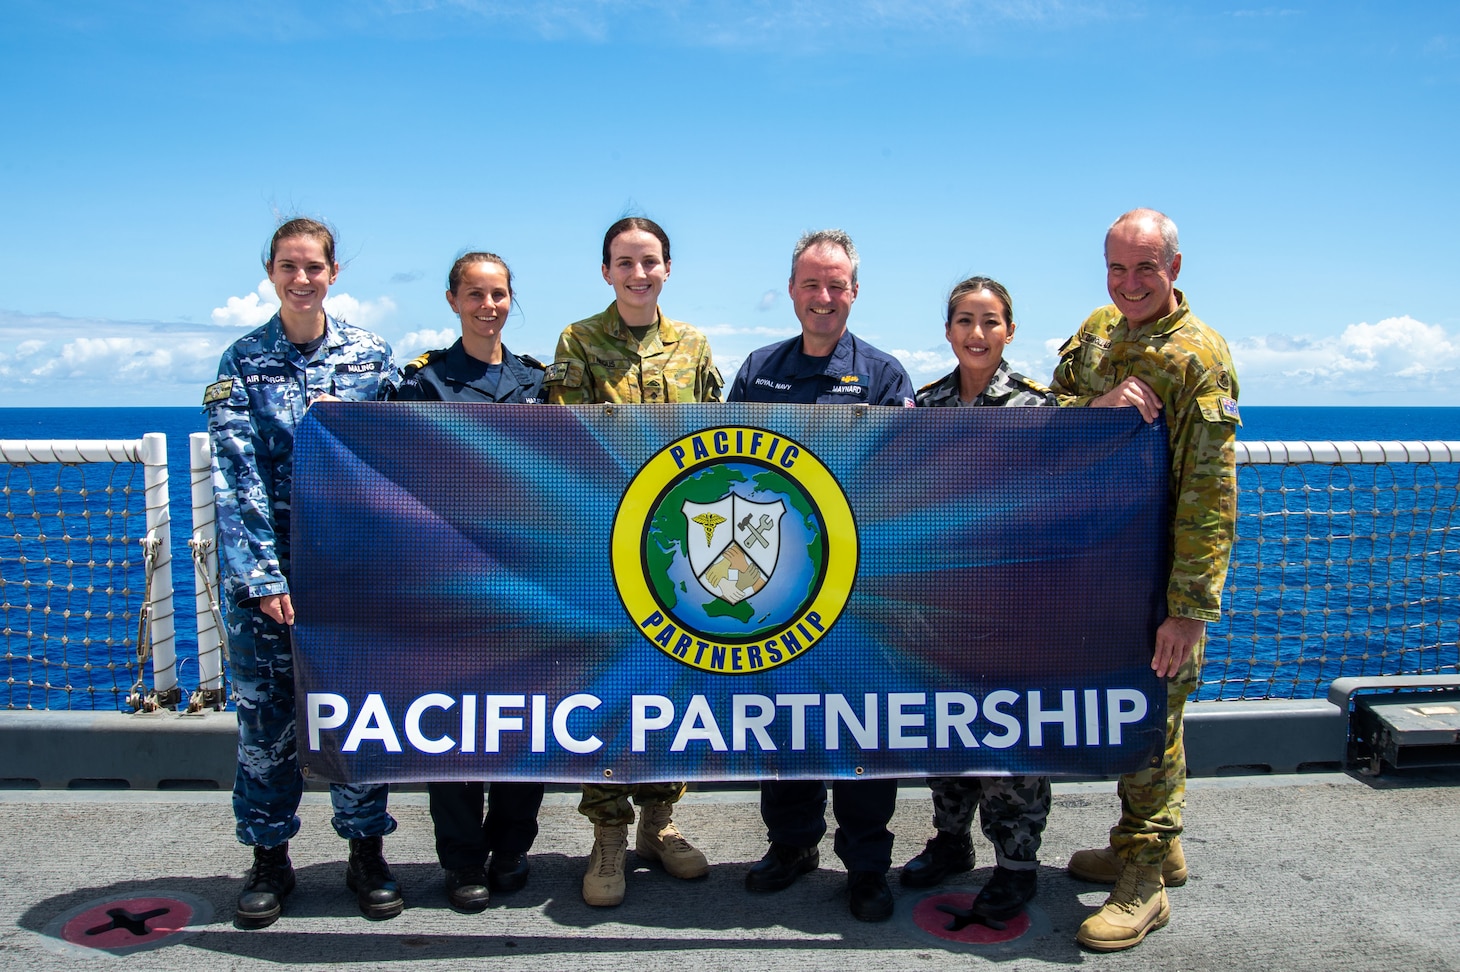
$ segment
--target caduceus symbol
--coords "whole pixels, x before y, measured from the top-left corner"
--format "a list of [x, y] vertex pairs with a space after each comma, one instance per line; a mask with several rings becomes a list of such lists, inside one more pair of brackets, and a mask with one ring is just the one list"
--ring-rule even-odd
[[693, 521], [701, 525], [705, 531], [706, 543], [707, 547], [711, 545], [713, 534], [717, 526], [725, 521], [725, 518], [713, 512], [706, 512], [693, 517]]

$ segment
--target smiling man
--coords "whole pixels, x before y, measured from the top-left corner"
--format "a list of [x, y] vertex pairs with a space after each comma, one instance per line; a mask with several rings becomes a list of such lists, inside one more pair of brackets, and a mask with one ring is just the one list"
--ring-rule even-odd
[[[851, 238], [842, 230], [830, 229], [803, 234], [793, 250], [789, 291], [803, 332], [798, 337], [751, 352], [739, 370], [727, 399], [732, 402], [913, 406], [913, 390], [909, 376], [899, 361], [852, 335], [846, 325], [858, 289], [859, 257]], [[885, 876], [890, 867], [893, 835], [887, 827], [896, 805], [896, 779], [836, 780], [833, 809], [838, 825], [834, 847], [848, 871], [849, 908], [857, 919], [878, 922], [892, 917], [894, 902]], [[819, 780], [768, 780], [761, 783], [761, 809], [771, 846], [747, 874], [746, 883], [750, 891], [778, 891], [819, 866], [819, 843], [826, 830], [827, 785]]]
[[1237, 492], [1234, 444], [1239, 419], [1236, 376], [1224, 338], [1193, 315], [1184, 294], [1175, 287], [1182, 261], [1175, 224], [1165, 214], [1139, 208], [1120, 217], [1108, 230], [1105, 243], [1108, 292], [1113, 304], [1097, 309], [1063, 347], [1051, 386], [1063, 405], [1137, 408], [1148, 423], [1164, 412], [1170, 441], [1171, 559], [1166, 598], [1167, 616], [1155, 633], [1152, 669], [1168, 683], [1166, 747], [1160, 765], [1121, 777], [1118, 788], [1123, 811], [1106, 848], [1076, 852], [1068, 869], [1076, 878], [1117, 885], [1102, 908], [1083, 922], [1076, 939], [1094, 951], [1127, 949], [1167, 923], [1170, 909], [1164, 886], [1184, 884], [1188, 873], [1179, 840], [1186, 774], [1182, 728], [1184, 702], [1199, 682], [1207, 623], [1217, 621], [1235, 526]]
[[900, 362], [850, 333], [847, 322], [858, 291], [859, 256], [850, 236], [840, 229], [830, 229], [805, 233], [794, 247], [789, 293], [803, 332], [797, 337], [753, 351], [743, 363], [732, 386], [729, 401], [811, 404], [864, 404], [914, 406], [912, 383]]

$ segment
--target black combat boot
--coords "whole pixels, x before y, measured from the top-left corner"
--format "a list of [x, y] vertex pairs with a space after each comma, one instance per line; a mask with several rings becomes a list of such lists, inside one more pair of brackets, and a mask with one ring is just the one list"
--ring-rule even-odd
[[288, 841], [272, 848], [254, 847], [254, 863], [246, 875], [245, 882], [237, 901], [235, 925], [242, 929], [256, 929], [271, 925], [282, 914], [282, 899], [295, 888], [295, 878], [288, 852]]
[[400, 915], [404, 904], [400, 889], [382, 854], [383, 837], [374, 837], [350, 840], [350, 856], [346, 872], [346, 886], [356, 894], [358, 904], [363, 915], [370, 920], [384, 920]]
[[1008, 921], [1024, 911], [1026, 905], [1036, 896], [1038, 871], [1034, 869], [1013, 870], [999, 866], [972, 902], [971, 909], [974, 913], [1000, 921]]
[[901, 868], [900, 882], [903, 886], [919, 888], [935, 886], [951, 875], [972, 870], [974, 866], [974, 854], [970, 834], [956, 835], [939, 830], [927, 843], [925, 849]]

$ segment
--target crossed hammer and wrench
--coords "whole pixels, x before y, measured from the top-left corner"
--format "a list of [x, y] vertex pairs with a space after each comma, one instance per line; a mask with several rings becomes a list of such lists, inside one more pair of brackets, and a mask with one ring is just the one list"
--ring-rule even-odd
[[745, 542], [747, 548], [753, 546], [758, 542], [765, 548], [770, 549], [770, 543], [762, 533], [774, 527], [774, 520], [767, 514], [762, 514], [758, 524], [751, 524], [753, 513], [747, 513], [745, 517], [737, 524], [738, 528], [748, 532]]

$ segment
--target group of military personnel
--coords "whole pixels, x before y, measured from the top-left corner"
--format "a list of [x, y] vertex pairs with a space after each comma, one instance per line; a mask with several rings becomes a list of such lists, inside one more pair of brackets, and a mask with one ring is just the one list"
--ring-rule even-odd
[[[616, 297], [603, 312], [566, 327], [549, 366], [506, 350], [501, 333], [512, 304], [511, 271], [497, 255], [478, 251], [461, 256], [449, 275], [447, 300], [461, 321], [462, 339], [394, 371], [385, 342], [326, 315], [322, 301], [337, 272], [332, 235], [318, 222], [294, 219], [276, 232], [266, 265], [282, 304], [277, 317], [230, 348], [205, 396], [213, 436], [222, 564], [240, 724], [239, 769], [234, 796], [238, 838], [255, 850], [235, 919], [244, 928], [276, 921], [294, 881], [287, 851], [302, 787], [295, 753], [287, 545], [292, 432], [311, 401], [329, 398], [576, 404], [732, 401], [830, 405], [1135, 407], [1148, 423], [1164, 413], [1171, 443], [1172, 558], [1166, 592], [1167, 616], [1154, 635], [1152, 669], [1168, 686], [1166, 745], [1158, 765], [1120, 779], [1121, 815], [1105, 848], [1076, 852], [1068, 868], [1078, 878], [1116, 885], [1104, 905], [1083, 923], [1076, 938], [1093, 951], [1128, 949], [1169, 920], [1167, 889], [1188, 875], [1179, 839], [1185, 780], [1181, 711], [1199, 676], [1207, 622], [1217, 620], [1235, 520], [1237, 383], [1224, 339], [1195, 316], [1175, 283], [1182, 267], [1176, 227], [1164, 214], [1140, 208], [1121, 216], [1105, 234], [1108, 304], [1092, 313], [1063, 347], [1049, 387], [1010, 371], [1001, 354], [1016, 329], [1008, 290], [984, 276], [963, 281], [950, 296], [945, 331], [959, 367], [916, 393], [903, 364], [847, 329], [858, 288], [859, 253], [840, 229], [806, 233], [793, 248], [789, 289], [801, 334], [750, 353], [726, 393], [703, 332], [661, 314], [657, 300], [672, 268], [669, 237], [653, 220], [629, 216], [610, 227], [603, 240], [602, 273]], [[933, 779], [935, 836], [900, 872], [902, 885], [925, 888], [973, 867], [971, 824], [975, 805], [996, 852], [996, 869], [961, 918], [995, 924], [1017, 915], [1036, 894], [1038, 851], [1050, 803], [1049, 779], [1040, 777]], [[510, 892], [526, 884], [542, 784], [431, 783], [430, 806], [448, 898], [462, 912], [486, 908], [492, 892]], [[581, 894], [590, 906], [617, 906], [624, 898], [628, 827], [637, 821], [634, 851], [678, 878], [706, 875], [709, 863], [672, 821], [684, 782], [650, 784], [584, 784], [579, 808], [595, 828]], [[894, 911], [890, 872], [897, 780], [833, 781], [836, 853], [848, 872], [848, 907], [861, 920], [885, 921]], [[760, 802], [770, 847], [745, 875], [751, 892], [778, 892], [819, 866], [827, 800], [825, 782], [763, 781]], [[397, 826], [386, 810], [386, 787], [335, 785], [333, 826], [352, 845], [345, 877], [367, 918], [391, 918], [404, 907], [399, 887], [383, 856], [382, 838]]]

